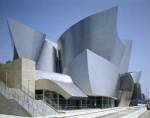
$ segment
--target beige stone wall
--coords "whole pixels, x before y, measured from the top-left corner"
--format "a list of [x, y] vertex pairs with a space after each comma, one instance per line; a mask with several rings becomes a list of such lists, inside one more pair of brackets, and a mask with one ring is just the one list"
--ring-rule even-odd
[[32, 91], [30, 92], [35, 93], [35, 62], [31, 60], [23, 58], [21, 59], [13, 60], [15, 61], [11, 62], [6, 64], [1, 64], [0, 67], [0, 80], [5, 82], [7, 85], [8, 86], [14, 88], [18, 88], [23, 90], [27, 92]]
[[13, 61], [13, 62], [1, 65], [0, 70], [0, 79], [6, 83], [9, 87], [17, 88], [21, 88], [21, 60], [17, 60]]
[[23, 58], [22, 61], [22, 90], [24, 87], [27, 88], [27, 93], [28, 91], [28, 87], [30, 91], [35, 94], [35, 62], [28, 59]]

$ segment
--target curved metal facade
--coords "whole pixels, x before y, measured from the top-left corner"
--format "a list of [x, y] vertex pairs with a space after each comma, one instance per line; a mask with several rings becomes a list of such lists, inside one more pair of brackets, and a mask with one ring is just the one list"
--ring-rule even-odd
[[71, 64], [69, 68], [69, 72], [68, 72], [74, 82], [82, 91], [88, 95], [91, 95], [92, 94], [92, 90], [89, 76], [88, 63], [87, 55], [87, 51], [86, 50], [84, 51], [77, 56]]
[[117, 97], [115, 96], [116, 94], [116, 87], [118, 79], [117, 80], [118, 76], [118, 73], [119, 71], [117, 67], [112, 63], [111, 63], [102, 57], [97, 55], [89, 50], [87, 51], [88, 59], [87, 57], [88, 61], [88, 65], [89, 75], [91, 86], [93, 93], [91, 94], [100, 96]]
[[75, 83], [88, 95], [93, 96], [107, 96], [116, 97], [117, 82], [119, 78], [119, 73], [123, 73], [128, 71], [128, 67], [131, 48], [131, 42], [129, 41], [121, 41], [118, 36], [117, 33], [117, 7], [115, 7], [108, 10], [95, 14], [84, 19], [80, 21], [72, 26], [59, 38], [58, 43], [58, 50], [60, 51], [60, 55], [62, 67], [62, 72], [70, 75]]
[[38, 80], [36, 80], [36, 90], [47, 90], [55, 92], [61, 95], [66, 99], [68, 99], [72, 97], [87, 97], [76, 85], [72, 83], [68, 83], [57, 81], [46, 79], [42, 78]]
[[39, 58], [37, 62], [37, 69], [40, 70], [46, 71], [49, 72], [55, 72], [56, 70], [56, 50], [52, 44], [50, 43], [52, 42], [50, 42], [46, 39], [45, 38], [44, 42], [41, 52]]
[[44, 90], [54, 91], [60, 94], [67, 99], [71, 98], [72, 97], [87, 97], [73, 82], [70, 76], [62, 74], [54, 73], [45, 72], [37, 70], [36, 73], [36, 88], [37, 90], [41, 90], [46, 89]]
[[83, 92], [90, 96], [99, 96], [116, 97], [116, 92], [115, 94], [116, 89], [118, 74], [118, 68], [113, 64], [108, 61], [102, 57], [97, 55], [93, 52], [89, 50], [85, 50], [75, 58], [71, 65], [69, 69], [69, 73], [76, 85], [77, 83], [78, 87], [80, 87]]
[[134, 89], [134, 81], [130, 73], [124, 73], [126, 74], [122, 74], [120, 75], [119, 86], [119, 92], [118, 97], [119, 95], [119, 102], [120, 100], [119, 105], [121, 107], [125, 106], [129, 106], [129, 105], [131, 101], [132, 96]]
[[88, 17], [82, 20], [71, 27], [59, 38], [58, 43], [58, 47], [60, 51], [62, 64], [62, 68], [64, 73], [67, 73], [68, 69], [68, 67], [75, 57], [85, 49], [89, 49], [100, 56], [104, 57], [106, 59], [116, 65], [119, 65], [121, 61], [124, 49], [124, 47], [123, 43], [119, 40], [116, 29], [117, 15], [117, 7], [110, 9], [96, 14]]
[[[66, 74], [70, 75], [72, 79], [72, 84], [68, 84], [67, 91], [71, 90], [71, 85], [77, 85], [74, 93], [76, 94], [78, 87], [88, 96], [103, 96], [117, 98], [117, 90], [119, 78], [119, 74], [125, 74], [128, 70], [129, 60], [131, 51], [132, 43], [130, 40], [120, 40], [117, 33], [117, 7], [112, 8], [88, 17], [80, 21], [72, 26], [65, 32], [61, 36], [58, 40], [58, 48], [51, 42], [45, 39], [46, 35], [42, 33], [36, 31], [30, 28], [11, 19], [8, 19], [8, 23], [14, 49], [14, 59], [23, 57], [31, 59], [36, 62], [36, 69], [45, 72], [57, 72], [59, 71]], [[124, 89], [131, 89], [129, 90], [122, 90], [123, 92], [122, 96], [120, 97], [121, 101], [124, 105], [128, 104], [131, 98], [126, 99], [125, 96], [128, 95], [131, 97], [133, 90], [133, 84], [132, 80], [124, 78], [126, 79], [121, 80]], [[135, 82], [140, 81], [136, 78], [139, 78], [140, 74], [132, 73], [131, 74]], [[49, 88], [50, 81], [46, 80], [42, 86], [46, 83]], [[44, 79], [48, 79], [50, 77], [44, 75]], [[59, 87], [59, 91], [61, 91], [61, 87]], [[64, 81], [63, 86], [64, 88], [65, 86]], [[41, 85], [40, 81], [38, 85]], [[124, 84], [128, 82], [130, 84]], [[48, 89], [52, 89], [51, 87]]]
[[121, 42], [123, 42], [125, 49], [123, 53], [123, 57], [122, 57], [120, 65], [120, 69], [119, 69], [121, 74], [128, 72], [128, 69], [131, 52], [132, 46], [132, 41], [130, 40], [124, 40]]
[[17, 55], [21, 58], [22, 57], [27, 58], [32, 60], [37, 61], [38, 57], [39, 57], [40, 51], [44, 42], [45, 37], [46, 35], [42, 33], [36, 31], [27, 26], [25, 26], [25, 25], [15, 21], [15, 20], [9, 18], [8, 20], [8, 24], [11, 37], [12, 41], [13, 44], [16, 50]]
[[134, 83], [139, 83], [139, 81], [141, 77], [142, 72], [140, 71], [138, 72], [131, 72], [131, 75], [134, 81]]
[[141, 86], [139, 82], [141, 77], [142, 72], [140, 71], [136, 72], [132, 72], [130, 73], [134, 81], [134, 89], [132, 97], [131, 105], [138, 105], [140, 99], [141, 101], [142, 99], [142, 97]]
[[36, 69], [42, 70], [45, 71], [54, 72], [56, 69], [56, 50], [52, 44], [46, 38], [45, 40], [46, 35], [42, 33], [36, 31], [25, 25], [15, 21], [11, 19], [8, 19], [8, 23], [9, 29], [11, 35], [12, 43], [14, 47], [14, 59], [18, 58], [22, 58], [22, 57], [30, 59], [35, 61], [36, 63]]

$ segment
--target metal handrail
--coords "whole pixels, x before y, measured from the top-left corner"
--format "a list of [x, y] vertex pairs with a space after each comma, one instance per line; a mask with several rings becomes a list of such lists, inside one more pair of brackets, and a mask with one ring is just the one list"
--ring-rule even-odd
[[[42, 99], [46, 102], [52, 106], [56, 109], [58, 110], [62, 110], [65, 109], [66, 106], [66, 109], [70, 109], [83, 108], [87, 108], [87, 104], [82, 104], [82, 106], [76, 106], [67, 104], [67, 106], [64, 104], [59, 104], [58, 106], [57, 102], [56, 104], [57, 98], [51, 98], [44, 96], [44, 97], [43, 99], [43, 95], [39, 94], [40, 95], [36, 95], [37, 100], [38, 99]], [[62, 101], [64, 101], [64, 99], [59, 98], [59, 102]], [[63, 108], [63, 109], [60, 108], [64, 107]]]
[[[43, 116], [48, 114], [48, 108], [46, 107], [50, 107], [45, 103], [44, 105], [44, 102], [40, 100], [36, 100], [32, 97], [30, 96], [24, 91], [20, 89], [13, 88], [9, 88], [5, 83], [1, 81], [0, 83], [1, 83], [0, 87], [0, 91], [4, 97], [5, 96], [8, 99], [12, 99], [19, 103], [21, 106], [33, 116]], [[24, 89], [26, 89], [25, 86]]]
[[35, 93], [31, 92], [29, 89], [22, 85], [21, 89], [20, 90], [26, 94], [34, 99], [35, 97]]
[[[89, 105], [91, 104], [86, 102], [88, 101], [84, 100], [82, 101], [82, 105], [81, 106], [79, 105], [73, 105], [69, 103], [68, 104], [64, 103], [63, 104], [64, 100], [63, 98], [59, 98], [59, 103], [57, 103], [58, 99], [53, 97], [49, 97], [44, 95], [44, 96], [43, 98], [43, 94], [37, 94], [36, 97], [36, 99], [41, 99], [49, 104], [55, 108], [55, 109], [60, 110], [64, 110], [67, 109], [67, 110], [71, 109], [69, 110], [74, 109], [80, 109], [85, 108], [83, 109], [90, 108], [94, 108], [94, 106], [93, 105]], [[98, 108], [108, 108], [108, 103], [103, 102], [103, 104], [101, 105], [97, 105]], [[101, 101], [100, 99], [99, 101]]]
[[[22, 84], [22, 88], [21, 91], [22, 91], [26, 94], [30, 96], [28, 97], [32, 97], [30, 98], [35, 99], [37, 95], [34, 94], [36, 93], [34, 93], [24, 86]], [[51, 108], [57, 112], [58, 112], [55, 107], [52, 106], [52, 102], [51, 104], [48, 104], [45, 100], [41, 100], [43, 103], [44, 104]], [[46, 97], [45, 96], [45, 98], [46, 98]], [[50, 99], [49, 98], [49, 100], [50, 100]]]
[[[49, 106], [52, 107], [57, 111], [58, 108], [56, 103], [51, 99], [45, 96], [44, 95], [44, 99], [43, 99], [43, 95], [35, 95], [35, 98], [41, 100], [42, 100]], [[56, 107], [55, 108], [55, 106], [56, 106]]]

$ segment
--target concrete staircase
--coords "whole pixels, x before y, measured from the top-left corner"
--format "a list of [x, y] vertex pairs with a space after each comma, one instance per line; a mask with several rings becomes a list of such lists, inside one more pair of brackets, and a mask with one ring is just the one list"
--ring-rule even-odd
[[22, 107], [19, 108], [23, 108], [26, 111], [32, 116], [40, 116], [53, 115], [58, 113], [55, 109], [43, 101], [41, 100], [35, 100], [35, 99], [31, 97], [20, 89], [12, 88], [7, 87], [4, 83], [0, 81], [0, 92], [2, 96], [8, 100], [12, 100], [16, 102], [16, 103]]
[[11, 100], [6, 99], [3, 95], [0, 94], [0, 114], [17, 115], [15, 116], [25, 116], [27, 117], [32, 116], [23, 108], [14, 100], [10, 99]]

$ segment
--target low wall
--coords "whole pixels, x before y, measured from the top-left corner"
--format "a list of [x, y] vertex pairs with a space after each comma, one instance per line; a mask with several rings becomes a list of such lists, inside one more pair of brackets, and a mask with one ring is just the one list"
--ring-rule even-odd
[[31, 60], [23, 58], [21, 58], [5, 64], [0, 64], [0, 81], [2, 81], [9, 87], [14, 88], [18, 88], [23, 90], [27, 92], [30, 91], [34, 94], [35, 92], [35, 62]]

